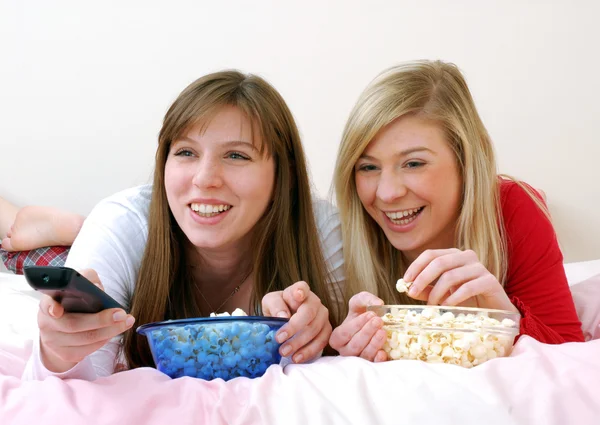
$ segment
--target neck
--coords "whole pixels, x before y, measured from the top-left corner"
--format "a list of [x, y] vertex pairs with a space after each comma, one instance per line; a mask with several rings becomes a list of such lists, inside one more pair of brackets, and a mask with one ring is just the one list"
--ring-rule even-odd
[[190, 247], [188, 256], [196, 284], [201, 290], [218, 295], [221, 291], [225, 292], [229, 289], [232, 289], [241, 283], [241, 279], [248, 274], [252, 265], [252, 259], [250, 253], [250, 243], [239, 243], [234, 246], [220, 249], [202, 249], [194, 247]]

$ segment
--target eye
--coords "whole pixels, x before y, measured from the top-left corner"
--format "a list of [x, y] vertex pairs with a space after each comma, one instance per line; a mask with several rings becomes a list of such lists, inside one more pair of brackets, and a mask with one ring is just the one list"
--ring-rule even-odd
[[246, 155], [239, 152], [230, 152], [226, 155], [226, 159], [227, 158], [235, 160], [250, 160], [250, 157]]
[[416, 161], [408, 161], [405, 165], [406, 168], [418, 168], [424, 166], [425, 164], [424, 162]]
[[193, 156], [193, 154], [190, 150], [183, 148], [181, 149], [180, 149], [173, 155], [177, 156], [188, 157]]
[[357, 167], [357, 171], [361, 171], [366, 172], [373, 171], [377, 170], [377, 167], [375, 165], [371, 164], [362, 164]]

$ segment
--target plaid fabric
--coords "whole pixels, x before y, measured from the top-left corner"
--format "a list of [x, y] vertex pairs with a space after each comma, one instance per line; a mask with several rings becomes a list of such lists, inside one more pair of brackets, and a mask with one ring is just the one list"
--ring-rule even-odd
[[60, 246], [53, 246], [51, 247], [45, 247], [27, 251], [8, 252], [0, 248], [0, 258], [7, 269], [17, 274], [23, 274], [23, 268], [26, 266], [64, 266], [70, 247]]

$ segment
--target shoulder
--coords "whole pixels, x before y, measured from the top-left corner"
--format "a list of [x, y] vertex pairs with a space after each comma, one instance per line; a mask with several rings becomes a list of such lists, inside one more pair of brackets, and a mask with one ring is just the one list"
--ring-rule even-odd
[[119, 192], [104, 199], [97, 204], [86, 219], [70, 251], [66, 265], [76, 269], [92, 268], [98, 273], [107, 292], [123, 305], [128, 306], [131, 298], [147, 241], [149, 208], [152, 190], [151, 186], [145, 185], [130, 188]]
[[499, 187], [501, 208], [504, 220], [508, 222], [518, 219], [517, 221], [527, 221], [540, 218], [546, 218], [545, 212], [540, 207], [540, 205], [545, 207], [545, 202], [540, 192], [524, 182], [517, 182], [506, 179], [500, 179]]
[[140, 185], [120, 191], [102, 200], [99, 204], [109, 204], [121, 206], [136, 212], [147, 214], [152, 196], [152, 185]]
[[506, 180], [502, 180], [500, 184], [500, 196], [505, 237], [508, 244], [509, 254], [515, 254], [519, 252], [524, 256], [533, 255], [534, 250], [538, 249], [544, 252], [557, 244], [556, 234], [541, 194], [533, 188], [525, 183]]
[[104, 199], [95, 206], [88, 217], [89, 220], [105, 222], [122, 220], [129, 221], [140, 221], [146, 223], [148, 219], [150, 202], [152, 194], [152, 185], [142, 185], [123, 190]]

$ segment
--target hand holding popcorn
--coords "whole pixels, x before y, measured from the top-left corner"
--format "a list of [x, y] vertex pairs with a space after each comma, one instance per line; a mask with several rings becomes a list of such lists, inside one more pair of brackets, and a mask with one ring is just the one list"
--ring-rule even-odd
[[426, 250], [410, 265], [404, 276], [404, 281], [413, 282], [407, 286], [409, 296], [426, 302], [430, 305], [442, 305], [447, 306], [466, 305], [484, 308], [505, 310], [517, 312], [516, 308], [510, 301], [504, 289], [495, 276], [491, 274], [479, 260], [475, 252], [468, 250], [452, 249]]

